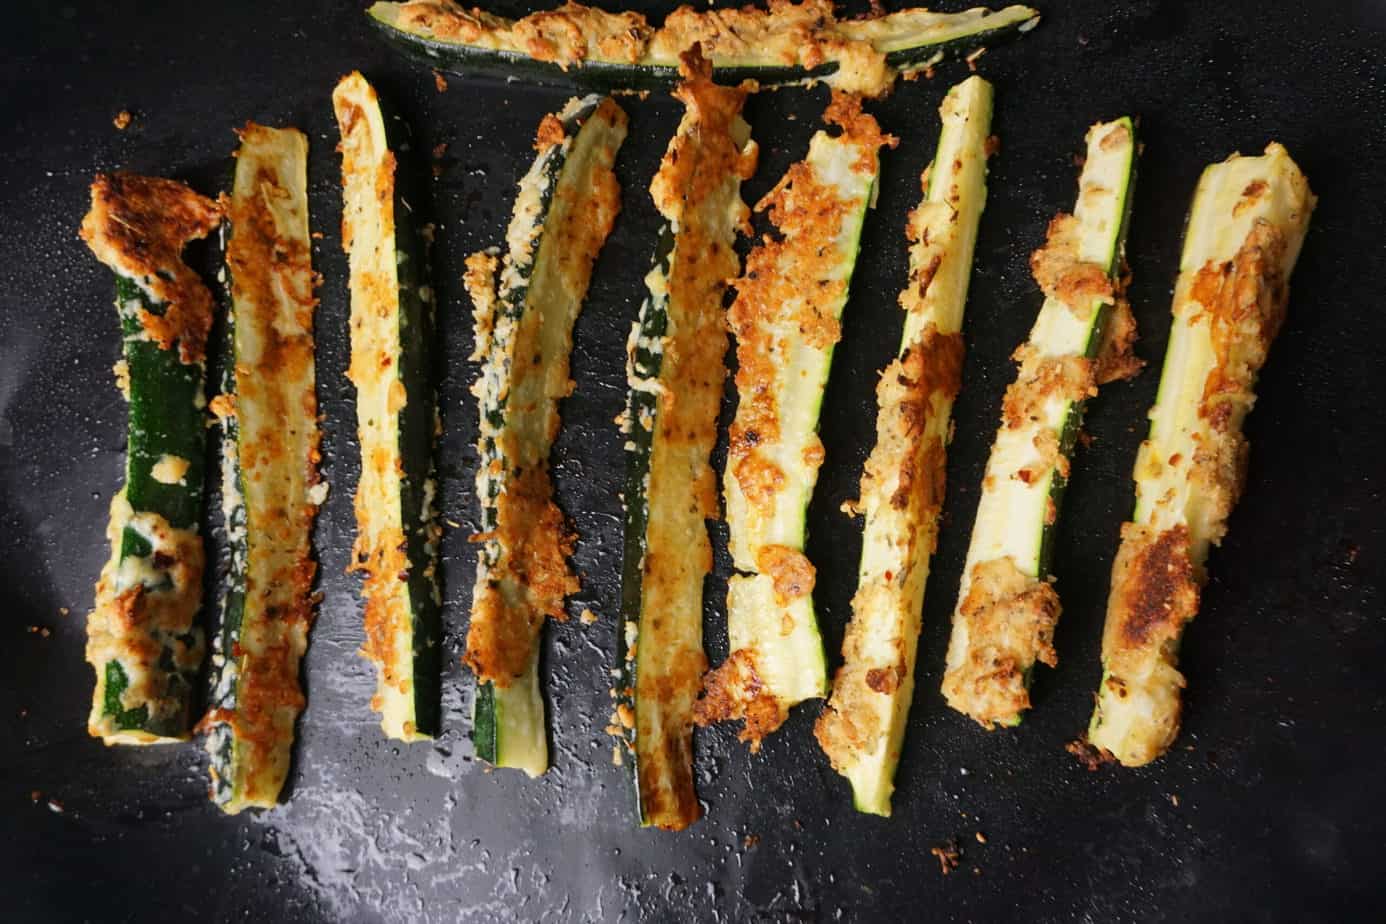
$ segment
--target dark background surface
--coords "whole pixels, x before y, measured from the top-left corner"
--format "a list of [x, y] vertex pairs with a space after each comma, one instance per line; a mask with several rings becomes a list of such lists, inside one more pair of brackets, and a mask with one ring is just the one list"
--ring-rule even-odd
[[[997, 88], [995, 157], [965, 329], [968, 351], [950, 458], [946, 520], [925, 607], [918, 686], [890, 820], [860, 815], [810, 736], [817, 704], [802, 706], [755, 758], [725, 728], [697, 734], [697, 779], [708, 817], [680, 835], [634, 828], [627, 770], [610, 765], [608, 674], [616, 659], [622, 438], [610, 421], [624, 405], [623, 348], [653, 244], [654, 218], [646, 187], [680, 112], [666, 96], [623, 100], [632, 128], [618, 163], [625, 209], [601, 257], [576, 335], [575, 379], [555, 457], [559, 500], [581, 533], [575, 561], [584, 583], [569, 609], [600, 614], [592, 627], [573, 619], [547, 633], [554, 768], [541, 780], [487, 771], [471, 758], [465, 730], [470, 680], [458, 663], [472, 582], [474, 435], [470, 311], [459, 283], [465, 253], [499, 242], [540, 115], [561, 106], [567, 92], [454, 79], [441, 95], [426, 71], [390, 56], [353, 3], [22, 3], [7, 8], [0, 60], [0, 603], [0, 866], [7, 920], [401, 921], [712, 919], [1336, 920], [1380, 917], [1386, 783], [1382, 458], [1386, 457], [1386, 329], [1381, 298], [1386, 10], [1381, 3], [1048, 2], [1040, 29], [978, 62]], [[199, 746], [107, 749], [84, 733], [92, 676], [82, 657], [84, 617], [105, 555], [106, 507], [122, 476], [125, 409], [108, 372], [119, 353], [110, 276], [75, 238], [93, 172], [118, 168], [177, 176], [209, 194], [225, 187], [235, 126], [247, 119], [300, 126], [309, 134], [311, 207], [321, 288], [318, 372], [329, 495], [317, 532], [324, 598], [304, 670], [309, 696], [286, 805], [229, 819], [209, 804]], [[1145, 770], [1086, 772], [1062, 748], [1085, 727], [1095, 684], [1109, 566], [1132, 493], [1128, 474], [1157, 383], [1184, 211], [1204, 163], [1282, 140], [1321, 197], [1293, 282], [1291, 307], [1250, 416], [1251, 476], [1184, 649], [1188, 719], [1174, 752]], [[374, 678], [362, 658], [357, 579], [345, 576], [357, 466], [347, 360], [347, 291], [330, 89], [346, 70], [359, 67], [417, 126], [420, 156], [446, 142], [443, 174], [432, 185], [443, 353], [441, 474], [448, 650], [443, 737], [410, 747], [383, 740], [367, 702]], [[1077, 458], [1053, 565], [1066, 610], [1057, 635], [1061, 666], [1038, 673], [1035, 710], [1018, 730], [986, 734], [945, 707], [938, 690], [952, 604], [999, 400], [1040, 299], [1025, 264], [1051, 215], [1071, 206], [1085, 126], [1127, 112], [1139, 115], [1145, 143], [1129, 245], [1145, 375], [1105, 389], [1087, 420], [1094, 444]], [[836, 511], [854, 491], [873, 434], [873, 383], [899, 338], [895, 295], [906, 277], [904, 219], [936, 140], [938, 100], [967, 70], [955, 63], [869, 107], [903, 143], [884, 157], [880, 204], [870, 219], [822, 421], [827, 457], [808, 523], [819, 605], [834, 665], [854, 586], [860, 526]], [[804, 150], [827, 95], [822, 88], [760, 94], [746, 111], [763, 158], [746, 196], [754, 202]], [[714, 663], [724, 655], [724, 531], [714, 530], [721, 558], [707, 595], [708, 648]], [[957, 839], [962, 867], [945, 879], [928, 848]], [[119, 109], [136, 114], [127, 132], [111, 127]]]

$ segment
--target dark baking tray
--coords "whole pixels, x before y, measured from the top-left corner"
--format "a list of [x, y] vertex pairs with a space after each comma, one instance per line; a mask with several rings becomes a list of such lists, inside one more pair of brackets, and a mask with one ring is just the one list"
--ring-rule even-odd
[[[559, 502], [576, 524], [582, 589], [569, 606], [601, 617], [552, 627], [547, 652], [555, 768], [538, 782], [470, 760], [465, 728], [470, 681], [458, 664], [472, 577], [474, 437], [470, 310], [458, 283], [464, 254], [500, 241], [536, 124], [567, 92], [453, 78], [443, 94], [426, 71], [391, 55], [371, 33], [357, 3], [10, 3], [0, 60], [0, 592], [5, 638], [0, 650], [0, 867], [6, 920], [402, 921], [649, 920], [1380, 920], [1386, 814], [1386, 645], [1382, 591], [1386, 312], [1382, 302], [1385, 7], [1380, 3], [1045, 1], [1042, 27], [978, 62], [996, 86], [1001, 153], [994, 160], [966, 326], [967, 358], [949, 467], [946, 521], [926, 603], [918, 685], [891, 820], [859, 815], [810, 736], [816, 705], [803, 706], [755, 758], [725, 728], [697, 734], [697, 779], [708, 817], [680, 835], [634, 828], [627, 771], [610, 762], [608, 672], [615, 656], [621, 521], [623, 348], [655, 237], [647, 184], [680, 112], [667, 96], [623, 100], [632, 128], [618, 165], [625, 210], [601, 257], [575, 339], [575, 380], [555, 458]], [[106, 749], [83, 730], [92, 674], [82, 659], [83, 621], [105, 550], [106, 506], [121, 477], [124, 409], [108, 370], [119, 353], [110, 277], [74, 237], [93, 171], [120, 168], [179, 176], [209, 193], [224, 187], [235, 126], [249, 118], [307, 130], [316, 265], [322, 273], [318, 368], [329, 498], [316, 533], [324, 598], [304, 671], [309, 695], [285, 806], [229, 819], [208, 804], [200, 748]], [[1130, 467], [1156, 387], [1184, 213], [1204, 163], [1284, 141], [1321, 197], [1294, 279], [1289, 318], [1267, 366], [1249, 424], [1251, 475], [1185, 648], [1188, 718], [1175, 750], [1148, 769], [1088, 773], [1062, 750], [1088, 720], [1108, 577], [1119, 525], [1131, 502]], [[417, 126], [419, 155], [448, 144], [430, 206], [440, 223], [442, 490], [446, 601], [445, 736], [409, 747], [382, 740], [370, 711], [355, 578], [345, 576], [356, 470], [352, 392], [345, 378], [347, 297], [330, 92], [336, 77], [360, 67]], [[1136, 113], [1145, 141], [1129, 246], [1146, 373], [1093, 402], [1058, 538], [1055, 568], [1064, 604], [1058, 670], [1038, 672], [1033, 713], [1019, 729], [987, 735], [945, 707], [937, 689], [950, 614], [985, 456], [1011, 361], [1040, 303], [1025, 263], [1051, 216], [1074, 199], [1074, 156], [1091, 121]], [[837, 511], [854, 490], [873, 430], [873, 383], [897, 342], [896, 294], [905, 279], [904, 219], [937, 136], [936, 104], [966, 68], [954, 63], [869, 107], [903, 142], [884, 158], [880, 205], [870, 218], [822, 421], [827, 457], [809, 518], [810, 554], [821, 568], [817, 596], [834, 662], [854, 585], [860, 526]], [[827, 96], [822, 89], [762, 93], [747, 108], [763, 160], [746, 193], [754, 201], [803, 151]], [[707, 642], [714, 662], [724, 654], [724, 555], [707, 589]], [[945, 879], [929, 848], [956, 839], [961, 867]], [[137, 117], [125, 133], [110, 124], [121, 108]]]

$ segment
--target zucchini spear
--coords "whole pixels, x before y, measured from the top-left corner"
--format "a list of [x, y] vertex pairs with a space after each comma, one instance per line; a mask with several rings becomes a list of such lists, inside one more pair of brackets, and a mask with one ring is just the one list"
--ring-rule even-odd
[[791, 706], [827, 692], [826, 660], [811, 596], [817, 572], [804, 553], [806, 513], [824, 454], [817, 432], [818, 418], [868, 208], [873, 202], [879, 168], [878, 148], [895, 143], [862, 108], [859, 97], [836, 92], [823, 118], [841, 130], [836, 136], [821, 130], [812, 138], [808, 153], [755, 208], [769, 211], [780, 238], [768, 237], [749, 254], [728, 319], [737, 339], [739, 405], [731, 430], [724, 488], [731, 552], [738, 575], [731, 577], [726, 605], [731, 652], [724, 664], [707, 675], [694, 717], [699, 726], [732, 719], [745, 720], [740, 736], [756, 752], [763, 737], [782, 725]]
[[1242, 434], [1243, 419], [1253, 404], [1256, 378], [1286, 314], [1289, 281], [1316, 201], [1305, 178], [1282, 145], [1272, 142], [1259, 157], [1234, 156], [1203, 171], [1190, 212], [1172, 306], [1173, 324], [1148, 437], [1139, 450], [1134, 471], [1136, 506], [1131, 521], [1125, 524], [1113, 570], [1103, 642], [1103, 676], [1088, 734], [1088, 757], [1113, 758], [1127, 766], [1145, 765], [1165, 752], [1178, 734], [1183, 676], [1177, 669], [1178, 647], [1185, 625], [1196, 615], [1209, 545], [1219, 543], [1227, 531], [1227, 519], [1243, 488], [1248, 445]]
[[211, 294], [179, 257], [186, 242], [207, 236], [221, 222], [221, 207], [176, 181], [118, 173], [97, 176], [91, 187], [91, 207], [79, 232], [95, 256], [114, 271], [124, 354], [116, 376], [130, 403], [125, 485], [112, 501], [108, 535], [113, 550], [97, 584], [95, 607], [88, 619], [86, 657], [97, 672], [88, 731], [108, 744], [154, 744], [188, 738], [192, 691], [204, 655], [204, 636], [196, 618], [201, 607], [204, 549], [198, 527], [201, 510], [205, 440], [205, 349], [213, 312]]
[[468, 259], [467, 283], [476, 308], [477, 353], [485, 363], [473, 390], [479, 400], [481, 463], [476, 480], [481, 509], [480, 547], [465, 660], [477, 677], [473, 734], [478, 756], [498, 766], [519, 768], [536, 777], [548, 768], [544, 704], [539, 683], [540, 642], [545, 618], [565, 619], [564, 597], [579, 587], [566, 562], [574, 541], [554, 500], [547, 458], [560, 423], [557, 403], [575, 387], [568, 374], [573, 328], [587, 291], [594, 262], [620, 211], [620, 189], [611, 167], [626, 134], [627, 116], [611, 99], [596, 95], [570, 101], [560, 113], [543, 118], [536, 137], [537, 158], [519, 185], [499, 294], [492, 289], [496, 258], [482, 252]]
[[1086, 399], [1096, 393], [1097, 385], [1134, 374], [1140, 365], [1128, 352], [1135, 335], [1134, 322], [1123, 297], [1124, 239], [1134, 177], [1136, 138], [1130, 118], [1094, 125], [1087, 134], [1087, 148], [1074, 215], [1061, 214], [1050, 223], [1046, 244], [1031, 257], [1031, 268], [1046, 297], [1027, 341], [1014, 353], [1019, 366], [1017, 379], [1007, 390], [999, 429], [988, 462], [953, 621], [942, 688], [949, 705], [986, 727], [1017, 724], [1029, 704], [1028, 682], [1036, 659], [1054, 667], [1053, 631], [1060, 612], [1059, 599], [1048, 579], [1054, 528]]
[[436, 571], [439, 528], [434, 519], [433, 437], [438, 426], [431, 366], [433, 307], [424, 235], [414, 222], [406, 190], [410, 171], [397, 169], [397, 159], [409, 146], [403, 121], [385, 116], [376, 91], [355, 71], [337, 83], [332, 101], [341, 133], [344, 250], [349, 254], [351, 302], [351, 361], [347, 376], [355, 386], [362, 467], [354, 504], [358, 528], [352, 569], [365, 572], [364, 655], [378, 667], [378, 687], [370, 706], [381, 714], [381, 729], [387, 737], [409, 741], [432, 737], [440, 730], [441, 601]]
[[713, 561], [705, 520], [716, 515], [715, 475], [709, 463], [726, 372], [724, 360], [727, 344], [723, 295], [741, 267], [733, 247], [738, 229], [747, 230], [748, 211], [740, 197], [740, 183], [753, 173], [758, 151], [740, 114], [748, 89], [718, 86], [710, 80], [711, 66], [694, 50], [684, 57], [684, 81], [673, 93], [687, 109], [649, 190], [665, 221], [646, 282], [650, 293], [642, 305], [628, 345], [629, 402], [622, 423], [630, 456], [625, 492], [626, 520], [622, 591], [623, 633], [626, 671], [618, 714], [633, 751], [640, 823], [668, 829], [686, 828], [702, 814], [693, 786], [692, 731], [694, 704], [707, 663], [702, 644], [702, 588]]
[[984, 210], [993, 89], [985, 80], [973, 76], [948, 91], [940, 110], [942, 125], [935, 157], [922, 176], [923, 200], [910, 217], [907, 232], [911, 242], [909, 282], [898, 299], [905, 314], [899, 357], [884, 370], [877, 388], [877, 441], [863, 471], [858, 508], [865, 516], [858, 586], [843, 646], [844, 662], [834, 680], [831, 697], [815, 728], [816, 737], [835, 769], [850, 780], [857, 810], [887, 816], [913, 690], [922, 604], [942, 506], [952, 405], [960, 386], [963, 345], [961, 330], [980, 216]]
[[657, 28], [636, 12], [610, 13], [574, 2], [512, 20], [447, 0], [374, 3], [367, 12], [389, 43], [432, 67], [467, 74], [478, 73], [610, 90], [666, 89], [679, 80], [679, 54], [697, 43], [714, 68], [714, 76], [727, 84], [752, 79], [763, 88], [821, 78], [837, 89], [873, 97], [889, 93], [897, 74], [925, 70], [948, 58], [960, 58], [1028, 31], [1039, 23], [1039, 11], [1018, 4], [995, 11], [979, 7], [951, 14], [915, 8], [863, 19], [838, 20], [831, 0], [770, 0], [768, 10], [750, 6], [704, 11], [681, 5]]
[[242, 129], [229, 208], [225, 260], [228, 278], [227, 352], [222, 393], [210, 404], [223, 426], [223, 506], [231, 552], [230, 585], [223, 599], [221, 628], [213, 637], [213, 705], [201, 726], [208, 730], [212, 800], [228, 813], [275, 805], [289, 769], [295, 722], [305, 703], [298, 674], [313, 617], [312, 583], [316, 570], [310, 547], [312, 525], [326, 488], [317, 471], [319, 435], [315, 383], [313, 320], [316, 305], [307, 202], [307, 137], [294, 128], [276, 129], [249, 123]]

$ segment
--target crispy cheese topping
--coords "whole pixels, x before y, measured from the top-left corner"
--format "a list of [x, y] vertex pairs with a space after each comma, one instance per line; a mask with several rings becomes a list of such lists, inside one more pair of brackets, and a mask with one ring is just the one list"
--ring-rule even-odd
[[184, 264], [180, 255], [187, 242], [205, 237], [220, 224], [223, 215], [219, 204], [172, 180], [121, 173], [97, 175], [91, 187], [91, 207], [78, 232], [96, 257], [112, 270], [135, 281], [145, 293], [164, 307], [160, 314], [141, 308], [138, 315], [147, 336], [165, 350], [178, 346], [180, 360], [187, 364], [203, 362], [212, 319], [212, 297], [196, 273]]

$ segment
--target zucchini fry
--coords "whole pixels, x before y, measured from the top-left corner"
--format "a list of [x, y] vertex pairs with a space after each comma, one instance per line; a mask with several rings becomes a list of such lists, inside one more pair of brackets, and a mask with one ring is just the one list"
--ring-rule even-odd
[[922, 176], [923, 200], [909, 218], [910, 280], [898, 299], [905, 314], [899, 357], [886, 368], [877, 387], [877, 439], [862, 476], [858, 508], [865, 517], [858, 586], [843, 646], [843, 663], [834, 680], [831, 697], [815, 728], [816, 737], [835, 769], [850, 780], [857, 810], [888, 816], [913, 689], [922, 606], [943, 500], [952, 405], [960, 386], [963, 350], [961, 331], [979, 222], [985, 205], [993, 89], [986, 81], [974, 76], [949, 90], [940, 109], [942, 125], [935, 157]]
[[725, 377], [726, 323], [722, 297], [740, 267], [733, 246], [738, 229], [747, 232], [748, 210], [740, 197], [740, 183], [754, 172], [758, 151], [740, 114], [748, 89], [718, 86], [710, 80], [711, 68], [695, 49], [684, 57], [684, 81], [673, 93], [687, 109], [649, 190], [665, 221], [646, 282], [649, 289], [628, 343], [629, 403], [621, 421], [630, 454], [625, 492], [626, 520], [622, 594], [625, 677], [619, 709], [634, 758], [640, 823], [673, 830], [687, 827], [702, 814], [693, 786], [692, 733], [694, 704], [707, 663], [702, 644], [703, 584], [713, 560], [705, 520], [716, 515], [715, 474], [709, 463]]
[[609, 97], [573, 98], [559, 114], [544, 117], [536, 137], [537, 158], [521, 182], [507, 238], [509, 246], [498, 295], [492, 287], [496, 258], [482, 252], [469, 258], [466, 279], [476, 310], [477, 348], [485, 363], [473, 390], [479, 400], [481, 462], [476, 481], [481, 510], [480, 547], [465, 660], [479, 680], [472, 723], [478, 756], [498, 766], [519, 768], [536, 777], [548, 768], [544, 704], [539, 683], [540, 645], [545, 618], [565, 619], [564, 598], [579, 587], [566, 562], [575, 541], [552, 497], [548, 458], [560, 425], [558, 402], [575, 387], [568, 374], [573, 328], [586, 294], [594, 262], [620, 211], [620, 189], [611, 167], [626, 134], [626, 115]]
[[1256, 378], [1286, 313], [1289, 281], [1316, 201], [1304, 176], [1282, 145], [1272, 142], [1261, 156], [1234, 156], [1203, 171], [1190, 212], [1172, 307], [1172, 329], [1148, 436], [1140, 448], [1134, 470], [1136, 505], [1131, 521], [1125, 524], [1113, 570], [1103, 642], [1103, 675], [1088, 733], [1088, 757], [1114, 759], [1127, 766], [1141, 766], [1163, 755], [1178, 734], [1183, 677], [1177, 668], [1178, 645], [1186, 625], [1196, 615], [1210, 545], [1219, 544], [1227, 532], [1227, 519], [1243, 488], [1248, 448], [1241, 426], [1253, 403]]
[[679, 80], [679, 54], [697, 42], [714, 69], [714, 77], [727, 84], [751, 79], [764, 88], [820, 79], [841, 90], [873, 97], [889, 93], [898, 74], [926, 70], [948, 58], [959, 58], [1025, 33], [1039, 24], [1039, 12], [1018, 4], [995, 10], [980, 7], [947, 14], [916, 7], [863, 19], [838, 19], [832, 0], [770, 0], [768, 10], [752, 5], [705, 11], [682, 5], [655, 28], [638, 12], [610, 12], [573, 2], [512, 20], [448, 0], [373, 3], [366, 13], [391, 45], [428, 65], [465, 74], [479, 73], [611, 90], [667, 89]]
[[763, 737], [782, 725], [792, 705], [827, 693], [826, 660], [811, 596], [817, 571], [804, 553], [806, 514], [825, 452], [817, 434], [819, 414], [867, 212], [874, 199], [881, 146], [896, 144], [861, 107], [860, 98], [836, 92], [823, 118], [841, 133], [817, 132], [806, 155], [755, 208], [769, 211], [780, 238], [767, 238], [750, 253], [727, 318], [737, 339], [739, 404], [731, 430], [724, 491], [731, 552], [738, 574], [730, 579], [726, 610], [731, 651], [725, 663], [704, 678], [704, 695], [694, 712], [699, 726], [727, 720], [744, 720], [740, 736], [756, 752]]
[[1017, 380], [1007, 389], [999, 428], [988, 462], [954, 616], [942, 688], [948, 704], [990, 730], [998, 724], [1015, 725], [1029, 705], [1029, 680], [1035, 661], [1057, 664], [1052, 638], [1061, 603], [1048, 577], [1055, 526], [1086, 399], [1096, 394], [1098, 384], [1133, 375], [1141, 365], [1129, 353], [1135, 337], [1134, 321], [1123, 296], [1124, 239], [1132, 192], [1137, 145], [1130, 118], [1094, 125], [1087, 134], [1087, 151], [1074, 215], [1061, 214], [1051, 222], [1045, 246], [1032, 255], [1031, 268], [1046, 297], [1027, 341], [1014, 354], [1019, 366]]
[[296, 720], [305, 703], [298, 675], [314, 613], [311, 586], [316, 570], [310, 547], [313, 522], [327, 486], [320, 480], [313, 326], [315, 303], [307, 198], [307, 136], [293, 128], [275, 129], [249, 123], [241, 130], [225, 243], [229, 304], [223, 391], [210, 403], [223, 428], [223, 509], [231, 551], [230, 585], [222, 601], [221, 625], [213, 637], [213, 705], [200, 727], [208, 732], [212, 800], [228, 813], [275, 805], [288, 773]]
[[88, 731], [108, 744], [150, 744], [184, 740], [189, 736], [193, 687], [204, 656], [204, 635], [196, 620], [201, 606], [205, 552], [199, 531], [205, 452], [205, 349], [214, 311], [211, 293], [179, 257], [187, 241], [203, 238], [218, 226], [223, 215], [217, 203], [172, 180], [117, 173], [97, 176], [91, 187], [91, 206], [79, 233], [95, 256], [116, 274], [116, 300], [124, 346], [115, 374], [130, 406], [125, 485], [112, 501], [107, 535], [113, 550], [96, 586], [95, 606], [87, 621], [86, 659], [97, 672]]
[[404, 122], [386, 116], [376, 91], [355, 71], [337, 83], [332, 101], [341, 134], [344, 248], [349, 255], [351, 302], [351, 361], [347, 376], [355, 387], [362, 466], [354, 503], [358, 529], [352, 569], [364, 572], [364, 656], [377, 666], [378, 686], [370, 707], [380, 713], [384, 735], [411, 742], [437, 735], [440, 721], [441, 599], [437, 579], [437, 549], [440, 532], [434, 517], [433, 441], [437, 426], [431, 352], [434, 307], [424, 234], [414, 221], [407, 191], [409, 171], [397, 169], [397, 159], [409, 146]]

